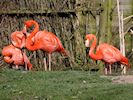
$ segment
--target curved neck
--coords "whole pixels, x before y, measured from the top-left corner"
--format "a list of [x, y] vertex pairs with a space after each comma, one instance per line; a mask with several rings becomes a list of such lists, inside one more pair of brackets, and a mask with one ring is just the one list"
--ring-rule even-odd
[[36, 21], [32, 21], [32, 23], [35, 27], [33, 31], [32, 31], [28, 37], [29, 38], [31, 38], [35, 36], [35, 35], [39, 30], [39, 25]]
[[97, 41], [96, 36], [93, 36], [92, 39], [94, 39], [92, 44], [90, 48], [89, 56], [93, 59], [97, 60], [101, 59], [100, 55], [96, 52], [96, 54], [94, 54], [94, 50], [96, 46]]
[[32, 21], [32, 24], [36, 27], [34, 29], [27, 38], [26, 41], [26, 48], [29, 50], [36, 50], [36, 45], [35, 47], [33, 42], [35, 41], [32, 41], [32, 39], [36, 34], [39, 30], [39, 26], [37, 22], [36, 21]]

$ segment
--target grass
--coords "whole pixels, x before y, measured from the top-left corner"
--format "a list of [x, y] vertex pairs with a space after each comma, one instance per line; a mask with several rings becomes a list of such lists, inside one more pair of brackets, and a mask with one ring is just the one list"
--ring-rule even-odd
[[132, 100], [133, 96], [133, 84], [118, 84], [112, 83], [109, 79], [105, 78], [101, 78], [99, 74], [95, 73], [91, 73], [86, 71], [55, 71], [51, 72], [37, 71], [26, 72], [22, 71], [17, 71], [9, 69], [1, 69], [0, 72], [0, 100]]

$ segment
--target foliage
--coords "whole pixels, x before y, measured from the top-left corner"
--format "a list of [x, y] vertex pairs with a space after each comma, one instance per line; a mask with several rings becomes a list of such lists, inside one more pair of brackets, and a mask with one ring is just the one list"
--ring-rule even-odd
[[99, 74], [95, 73], [91, 73], [88, 71], [56, 71], [52, 72], [36, 71], [29, 72], [21, 71], [17, 71], [9, 69], [1, 69], [0, 72], [0, 96], [1, 100], [6, 100], [6, 99], [10, 100], [14, 100], [18, 99], [21, 100], [26, 100], [33, 99], [31, 100], [39, 99], [44, 100], [42, 99], [53, 100], [112, 100], [113, 97], [113, 100], [132, 100], [133, 97], [132, 92], [133, 88], [133, 84], [115, 84], [113, 83], [108, 79], [100, 77]]

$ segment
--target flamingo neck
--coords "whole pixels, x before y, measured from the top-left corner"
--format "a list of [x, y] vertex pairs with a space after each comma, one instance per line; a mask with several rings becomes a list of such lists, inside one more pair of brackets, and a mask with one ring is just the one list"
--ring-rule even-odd
[[32, 39], [36, 34], [39, 30], [39, 26], [37, 22], [36, 21], [32, 21], [32, 24], [36, 27], [34, 29], [27, 38], [26, 41], [26, 48], [29, 50], [36, 50], [37, 49], [35, 45], [34, 47], [34, 41], [32, 41]]
[[35, 27], [33, 31], [32, 31], [28, 37], [28, 38], [32, 39], [31, 38], [35, 36], [35, 35], [39, 30], [39, 25], [36, 21], [32, 21], [32, 23]]
[[93, 35], [93, 39], [94, 39], [92, 44], [90, 48], [89, 56], [93, 59], [95, 60], [99, 60], [99, 56], [96, 54], [94, 54], [94, 50], [96, 47], [97, 40], [95, 35], [94, 37]]

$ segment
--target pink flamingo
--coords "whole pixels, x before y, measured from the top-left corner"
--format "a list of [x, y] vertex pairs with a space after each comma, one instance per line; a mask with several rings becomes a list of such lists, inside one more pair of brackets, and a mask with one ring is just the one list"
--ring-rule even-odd
[[[34, 25], [35, 27], [34, 29], [26, 39], [26, 48], [29, 50], [33, 51], [41, 49], [42, 50], [47, 52], [49, 56], [49, 70], [51, 70], [51, 54], [54, 52], [59, 52], [65, 55], [66, 56], [67, 54], [61, 42], [58, 37], [54, 34], [45, 30], [41, 31], [39, 31], [39, 26], [37, 22], [33, 20], [29, 20], [25, 22], [25, 26], [28, 28]], [[45, 64], [45, 70], [47, 70], [46, 63]], [[34, 37], [34, 42], [33, 40]]]
[[17, 48], [12, 45], [7, 45], [9, 46], [4, 47], [2, 51], [2, 55], [4, 56], [4, 61], [10, 64], [12, 63], [16, 65], [16, 69], [18, 69], [18, 66], [21, 65], [27, 64], [29, 71], [30, 69], [31, 71], [32, 65], [29, 60], [25, 53], [24, 54], [21, 50]]
[[21, 31], [16, 31], [12, 33], [11, 34], [11, 41], [14, 46], [18, 48], [23, 48], [25, 45], [26, 39], [26, 35], [25, 37], [26, 33], [25, 35], [26, 31], [26, 28], [24, 27], [25, 28]]
[[[94, 50], [96, 46], [97, 40], [95, 35], [91, 34], [87, 34], [86, 37], [85, 46], [88, 47], [89, 47], [90, 40], [91, 41], [93, 41], [91, 47], [90, 45], [90, 50], [88, 54], [90, 57], [91, 58], [95, 60], [101, 60], [108, 64], [109, 64], [110, 75], [112, 73], [111, 68], [111, 64], [115, 63], [116, 62], [121, 62], [119, 63], [126, 65], [129, 69], [130, 67], [130, 66], [128, 62], [128, 59], [122, 55], [120, 51], [116, 48], [113, 46], [106, 43], [103, 43], [98, 46], [97, 45], [96, 52], [94, 55]], [[107, 69], [106, 67], [105, 70], [105, 74], [108, 74]]]

